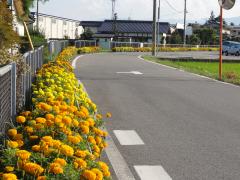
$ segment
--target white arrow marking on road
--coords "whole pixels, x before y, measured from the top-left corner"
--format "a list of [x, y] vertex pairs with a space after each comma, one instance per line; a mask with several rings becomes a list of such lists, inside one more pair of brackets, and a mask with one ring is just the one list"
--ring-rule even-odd
[[142, 75], [144, 74], [138, 71], [131, 71], [129, 72], [117, 72], [117, 74], [131, 74], [138, 75]]
[[141, 180], [172, 180], [172, 179], [164, 169], [162, 166], [134, 166], [135, 169], [139, 176]]

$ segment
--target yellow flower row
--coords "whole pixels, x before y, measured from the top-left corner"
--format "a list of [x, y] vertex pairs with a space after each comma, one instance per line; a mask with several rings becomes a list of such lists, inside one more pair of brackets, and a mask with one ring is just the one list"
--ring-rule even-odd
[[[98, 114], [96, 105], [90, 99], [84, 89], [82, 84], [79, 84], [68, 61], [76, 52], [75, 48], [70, 47], [65, 50], [57, 57], [56, 62], [52, 62], [45, 65], [37, 72], [36, 82], [33, 86], [33, 107], [32, 111], [27, 111], [23, 112], [15, 119], [19, 126], [8, 130], [8, 139], [6, 144], [6, 148], [2, 151], [0, 158], [0, 179], [6, 180], [9, 179], [35, 179], [39, 180], [50, 179], [64, 179], [64, 177], [68, 177], [72, 179], [94, 180], [111, 179], [111, 175], [107, 164], [99, 160], [99, 159], [104, 148], [108, 146], [105, 140], [107, 133], [100, 128], [104, 122], [102, 115]], [[108, 113], [106, 117], [110, 118], [112, 114]]]

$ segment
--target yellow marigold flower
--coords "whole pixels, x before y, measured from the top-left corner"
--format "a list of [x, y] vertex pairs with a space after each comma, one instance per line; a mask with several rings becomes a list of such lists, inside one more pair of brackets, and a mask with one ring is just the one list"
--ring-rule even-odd
[[108, 132], [104, 131], [103, 130], [102, 135], [103, 137], [107, 137], [108, 136]]
[[45, 136], [40, 139], [43, 141], [48, 142], [52, 142], [53, 140], [54, 139], [50, 136]]
[[20, 158], [22, 160], [26, 160], [30, 158], [31, 154], [31, 153], [25, 150], [19, 150], [16, 152], [16, 156]]
[[23, 139], [23, 135], [21, 134], [16, 134], [18, 135], [14, 136], [14, 140], [22, 140]]
[[79, 122], [77, 120], [73, 120], [73, 124], [76, 128], [77, 127], [79, 126]]
[[17, 148], [19, 146], [17, 142], [15, 141], [7, 141], [7, 146], [11, 148]]
[[26, 132], [29, 133], [33, 133], [34, 131], [34, 129], [32, 127], [28, 126], [26, 126], [25, 129]]
[[49, 105], [45, 103], [42, 103], [40, 106], [41, 109], [45, 111], [50, 112], [52, 110], [52, 106]]
[[36, 152], [39, 152], [41, 147], [39, 146], [41, 145], [34, 145], [33, 147], [32, 145], [32, 150]]
[[78, 150], [75, 152], [75, 156], [82, 158], [85, 158], [87, 156], [87, 152], [85, 151]]
[[66, 125], [70, 125], [72, 123], [72, 119], [70, 117], [65, 116], [65, 118], [64, 116], [62, 120]]
[[100, 136], [96, 136], [95, 139], [97, 144], [101, 144], [102, 142], [102, 138]]
[[44, 171], [44, 169], [39, 165], [35, 163], [33, 163], [29, 162], [31, 163], [26, 163], [24, 166], [24, 170], [29, 174], [36, 176], [37, 176], [41, 175]]
[[93, 149], [96, 153], [100, 153], [100, 150], [98, 146], [96, 144], [95, 146], [94, 144]]
[[88, 142], [89, 142], [95, 145], [96, 143], [95, 138], [93, 136], [89, 136], [88, 138]]
[[51, 163], [50, 166], [49, 171], [50, 173], [59, 174], [63, 174], [63, 170], [60, 164], [56, 163]]
[[89, 134], [89, 127], [87, 126], [81, 126], [82, 133], [85, 134]]
[[36, 180], [47, 180], [47, 177], [45, 176], [39, 176], [39, 178], [38, 176]]
[[36, 117], [36, 122], [41, 124], [45, 124], [46, 123], [46, 119], [44, 118], [38, 117], [37, 119]]
[[63, 155], [68, 156], [73, 156], [74, 152], [73, 148], [67, 145], [62, 145], [60, 149], [60, 151]]
[[72, 143], [73, 144], [77, 144], [81, 142], [83, 140], [78, 137], [74, 136], [68, 136], [68, 141]]
[[4, 173], [2, 176], [2, 180], [17, 180], [17, 176], [15, 174], [9, 173]]
[[112, 114], [111, 113], [107, 113], [106, 116], [107, 118], [111, 118], [112, 116]]
[[16, 121], [21, 124], [22, 124], [26, 122], [26, 118], [23, 116], [17, 116]]
[[87, 167], [87, 162], [82, 159], [79, 158], [74, 161], [74, 165], [76, 169], [78, 168], [83, 169]]
[[88, 117], [87, 122], [89, 122], [89, 126], [93, 127], [95, 124], [95, 122], [93, 118], [89, 118]]
[[23, 140], [17, 140], [16, 142], [18, 143], [18, 147], [22, 147], [24, 144]]
[[7, 172], [13, 172], [14, 171], [14, 167], [10, 166], [6, 166], [4, 170]]
[[87, 108], [83, 106], [80, 107], [81, 111], [85, 114], [85, 117], [88, 117], [89, 116], [89, 112]]
[[97, 114], [96, 117], [98, 119], [102, 119], [102, 115], [101, 114]]
[[47, 126], [50, 127], [54, 125], [54, 122], [50, 120], [47, 120], [46, 123]]
[[54, 118], [55, 118], [53, 114], [46, 114], [45, 117], [47, 120], [54, 120]]
[[98, 163], [103, 172], [104, 176], [109, 177], [108, 174], [109, 176], [109, 168], [105, 162], [103, 162], [99, 161]]
[[59, 149], [61, 147], [62, 143], [60, 140], [53, 140], [53, 147], [57, 149]]
[[15, 129], [9, 129], [8, 131], [8, 135], [12, 137], [16, 136], [17, 134], [17, 130]]
[[90, 170], [96, 174], [96, 180], [102, 180], [103, 178], [103, 173], [98, 169], [97, 168], [94, 168]]
[[96, 180], [96, 175], [93, 171], [89, 170], [85, 170], [82, 175], [86, 180]]
[[34, 127], [38, 130], [45, 128], [44, 127], [44, 125], [42, 124], [36, 124]]
[[59, 164], [63, 167], [67, 165], [67, 161], [66, 163], [65, 159], [58, 158], [54, 160], [54, 163], [58, 163]]
[[23, 112], [20, 114], [26, 117], [30, 116], [31, 114], [31, 112], [30, 111], [27, 111]]
[[38, 139], [40, 137], [36, 136], [29, 136], [30, 141], [34, 141]]

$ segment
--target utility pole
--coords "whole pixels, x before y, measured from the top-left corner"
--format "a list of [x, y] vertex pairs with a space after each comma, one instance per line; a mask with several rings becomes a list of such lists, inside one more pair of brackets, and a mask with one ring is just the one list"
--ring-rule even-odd
[[186, 1], [188, 0], [184, 0], [184, 47], [186, 44], [186, 21], [187, 7], [187, 2]]
[[[158, 17], [157, 30], [157, 44], [160, 44], [160, 0], [157, 1], [159, 1], [158, 8]], [[157, 51], [161, 50], [160, 49], [160, 45], [158, 46], [157, 47]]]
[[156, 0], [153, 0], [153, 25], [152, 40], [152, 56], [156, 56], [156, 35], [157, 31], [156, 26], [156, 7], [157, 5]]
[[39, 0], [37, 0], [37, 23], [36, 21], [37, 27], [37, 31], [39, 31]]
[[114, 20], [115, 16], [115, 10], [116, 4], [116, 0], [111, 0], [112, 2], [112, 15], [111, 19]]

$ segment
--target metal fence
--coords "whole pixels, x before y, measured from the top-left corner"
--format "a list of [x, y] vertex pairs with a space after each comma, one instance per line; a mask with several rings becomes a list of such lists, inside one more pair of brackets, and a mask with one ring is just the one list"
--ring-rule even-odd
[[[16, 68], [16, 64], [14, 63], [0, 67], [0, 135], [5, 134], [5, 130], [10, 126], [6, 126], [15, 120], [16, 113], [16, 103], [18, 100], [18, 104], [21, 104], [21, 107], [25, 107], [31, 105], [32, 94], [31, 89], [32, 91], [32, 84], [35, 79], [36, 71], [43, 66], [44, 58], [44, 48], [43, 46], [39, 48], [29, 52], [25, 53], [23, 57], [28, 69], [21, 77], [17, 77]], [[68, 45], [68, 41], [62, 41], [58, 42], [56, 41], [52, 41], [48, 43], [50, 53], [58, 54]], [[21, 98], [17, 99], [16, 91], [17, 89], [17, 85], [20, 84], [21, 89], [19, 93]], [[18, 83], [16, 81], [18, 78]], [[1, 137], [0, 140], [1, 142]]]
[[[118, 42], [114, 41], [110, 42], [110, 44], [111, 49], [112, 48], [119, 47], [132, 47], [137, 48], [148, 47], [152, 47], [152, 43], [142, 42]], [[177, 48], [181, 47], [192, 48], [217, 48], [220, 46], [216, 45], [197, 45], [185, 44], [187, 45], [181, 44], [159, 44], [156, 46], [160, 47], [164, 47]]]
[[10, 64], [0, 68], [0, 135], [1, 133], [1, 132], [5, 132], [5, 128], [6, 128], [8, 123], [12, 122], [12, 120], [14, 117], [16, 113], [16, 65], [17, 64], [14, 63]]
[[56, 55], [58, 54], [65, 48], [69, 45], [69, 41], [67, 40], [63, 40], [59, 41], [57, 40], [51, 40], [53, 41], [49, 41], [48, 46], [49, 51], [51, 55]]
[[97, 46], [97, 42], [94, 40], [78, 40], [76, 41], [75, 42], [75, 47], [79, 48], [84, 47], [96, 47]]

